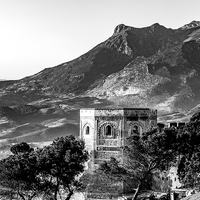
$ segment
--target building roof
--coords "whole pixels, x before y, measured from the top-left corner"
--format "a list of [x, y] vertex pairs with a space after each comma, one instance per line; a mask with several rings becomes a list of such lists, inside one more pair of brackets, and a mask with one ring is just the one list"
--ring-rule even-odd
[[150, 110], [150, 108], [137, 108], [139, 107], [135, 108], [129, 108], [125, 107], [127, 108], [123, 108], [115, 107], [117, 108], [113, 107], [103, 107], [101, 108], [81, 108], [81, 110]]

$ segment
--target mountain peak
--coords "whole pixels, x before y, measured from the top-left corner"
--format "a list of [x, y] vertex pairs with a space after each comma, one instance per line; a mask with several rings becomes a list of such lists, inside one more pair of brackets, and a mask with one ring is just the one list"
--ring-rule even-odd
[[128, 27], [129, 28], [130, 27], [123, 24], [119, 24], [119, 26], [118, 24], [114, 30], [114, 35], [117, 34], [118, 34], [125, 31]]
[[156, 27], [161, 26], [159, 23], [155, 23], [150, 26], [152, 26]]
[[166, 27], [158, 23], [155, 23], [150, 26], [146, 28], [150, 28], [153, 32], [155, 31], [159, 31], [167, 29], [166, 28]]
[[179, 28], [182, 30], [191, 29], [193, 28], [200, 27], [200, 21], [196, 21], [194, 20], [188, 24], [185, 25]]

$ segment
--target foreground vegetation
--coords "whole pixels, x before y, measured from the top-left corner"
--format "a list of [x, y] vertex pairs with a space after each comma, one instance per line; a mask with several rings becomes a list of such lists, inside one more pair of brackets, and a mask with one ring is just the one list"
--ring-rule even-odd
[[100, 166], [100, 170], [107, 174], [112, 178], [123, 181], [128, 187], [128, 191], [134, 193], [132, 200], [136, 200], [141, 191], [147, 189], [151, 189], [153, 176], [159, 175], [159, 172], [169, 169], [170, 165], [176, 161], [176, 143], [174, 142], [176, 137], [174, 130], [159, 132], [156, 129], [144, 134], [141, 138], [137, 135], [133, 135], [127, 140], [129, 141], [128, 145], [123, 148], [123, 154], [124, 156], [123, 163], [121, 163], [114, 158], [111, 158], [109, 162], [105, 162]]
[[18, 199], [29, 200], [34, 199], [40, 197], [44, 199], [50, 199], [54, 200], [61, 199], [69, 200], [75, 191], [81, 188], [81, 183], [77, 177], [84, 171], [84, 164], [88, 158], [88, 154], [85, 150], [84, 142], [75, 138], [74, 136], [67, 136], [56, 139], [51, 145], [44, 147], [40, 149], [32, 149], [27, 143], [23, 143], [15, 145], [11, 148], [12, 155], [5, 159], [0, 161], [0, 182], [1, 198], [2, 200], [4, 195], [5, 199]]
[[[1, 199], [15, 199], [30, 200], [39, 198], [41, 199], [56, 200], [60, 199], [69, 200], [76, 191], [89, 191], [94, 192], [95, 188], [103, 194], [114, 188], [108, 186], [110, 184], [124, 181], [128, 191], [133, 193], [132, 200], [138, 199], [142, 191], [147, 189], [151, 189], [153, 177], [159, 176], [159, 172], [166, 171], [175, 164], [178, 168], [178, 176], [184, 188], [194, 189], [200, 191], [200, 113], [196, 113], [191, 119], [190, 122], [183, 127], [179, 128], [161, 129], [157, 128], [145, 133], [140, 138], [137, 134], [131, 135], [127, 140], [127, 144], [120, 150], [123, 154], [123, 163], [113, 157], [107, 162], [102, 163], [97, 171], [93, 174], [89, 173], [83, 175], [85, 163], [89, 158], [88, 152], [85, 149], [84, 141], [77, 139], [73, 136], [62, 137], [55, 140], [48, 146], [41, 148], [33, 149], [26, 143], [17, 144], [11, 147], [12, 154], [7, 158], [0, 161], [0, 193]], [[101, 184], [98, 179], [105, 180]]]
[[[111, 177], [117, 180], [121, 180], [126, 183], [130, 189], [134, 191], [133, 193], [132, 200], [136, 200], [141, 191], [145, 189], [150, 189], [152, 186], [152, 180], [153, 176], [158, 176], [158, 172], [167, 171], [173, 166], [177, 166], [179, 180], [182, 184], [182, 188], [189, 189], [193, 189], [196, 191], [200, 191], [200, 112], [194, 115], [184, 127], [160, 129], [158, 128], [144, 134], [140, 137], [134, 135], [129, 138], [129, 144], [123, 148], [124, 161], [122, 164], [112, 157], [109, 162], [105, 162], [100, 166], [100, 170]], [[168, 188], [170, 191], [170, 184]]]

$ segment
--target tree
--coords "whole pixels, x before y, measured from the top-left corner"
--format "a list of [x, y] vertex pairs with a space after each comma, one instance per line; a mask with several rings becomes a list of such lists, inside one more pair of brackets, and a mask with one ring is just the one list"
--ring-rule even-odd
[[179, 148], [180, 159], [178, 167], [178, 175], [181, 182], [186, 188], [195, 188], [200, 189], [200, 142], [199, 144], [200, 138], [200, 111], [192, 116], [190, 120], [183, 129], [179, 132], [178, 136]]
[[2, 190], [11, 192], [14, 196], [18, 196], [24, 200], [29, 200], [33, 199], [38, 196], [43, 197], [46, 199], [52, 199], [57, 200], [59, 196], [59, 198], [69, 200], [75, 191], [81, 187], [81, 183], [79, 179], [80, 174], [84, 171], [84, 164], [88, 158], [88, 154], [85, 149], [84, 142], [81, 140], [77, 139], [73, 136], [66, 136], [54, 140], [52, 144], [39, 149], [34, 150], [27, 146], [29, 144], [19, 144], [12, 147], [12, 151], [14, 154], [4, 160], [0, 161], [0, 185]]
[[123, 163], [121, 163], [114, 158], [111, 158], [109, 162], [105, 162], [100, 166], [100, 170], [107, 174], [111, 177], [122, 181], [130, 187], [132, 187], [131, 183], [135, 182], [137, 184], [132, 200], [136, 200], [137, 197], [141, 190], [148, 181], [152, 176], [154, 174], [159, 170], [163, 170], [167, 169], [170, 165], [176, 158], [176, 151], [174, 151], [176, 145], [175, 141], [176, 135], [172, 130], [166, 130], [160, 133], [156, 130], [153, 130], [145, 134], [141, 137], [137, 135], [132, 135], [128, 140], [128, 145], [123, 148]]
[[85, 148], [84, 142], [75, 138], [72, 134], [71, 136], [62, 137], [54, 140], [52, 144], [43, 148], [43, 149], [38, 150], [38, 162], [42, 173], [42, 177], [43, 181], [47, 183], [49, 186], [50, 191], [52, 191], [53, 199], [57, 200], [58, 196], [63, 197], [67, 200], [69, 200], [75, 191], [81, 187], [81, 182], [79, 181], [79, 177], [84, 170], [84, 164], [88, 159], [88, 154]]
[[17, 196], [24, 200], [30, 200], [37, 196], [41, 195], [43, 193], [44, 185], [40, 180], [39, 173], [37, 165], [37, 156], [33, 150], [32, 152], [17, 154], [12, 155], [5, 159], [0, 161], [0, 182], [1, 190], [8, 191], [7, 195]]
[[13, 145], [10, 149], [10, 151], [14, 154], [27, 153], [33, 151], [33, 147], [32, 149], [26, 142], [21, 142], [21, 143]]

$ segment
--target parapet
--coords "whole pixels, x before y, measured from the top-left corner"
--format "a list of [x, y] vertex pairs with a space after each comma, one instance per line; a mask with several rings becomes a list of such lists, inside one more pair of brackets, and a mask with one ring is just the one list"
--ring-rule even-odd
[[80, 111], [80, 116], [92, 116], [96, 117], [105, 116], [112, 116], [112, 117], [116, 116], [131, 117], [136, 117], [134, 116], [141, 117], [146, 117], [148, 118], [157, 117], [157, 110], [155, 110], [147, 108], [82, 108]]

